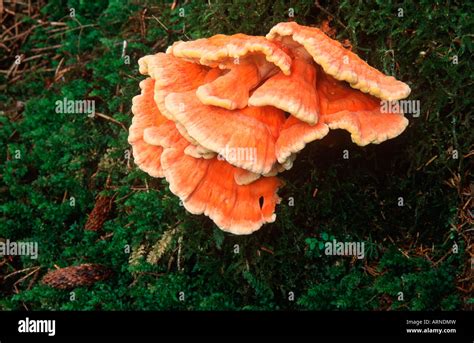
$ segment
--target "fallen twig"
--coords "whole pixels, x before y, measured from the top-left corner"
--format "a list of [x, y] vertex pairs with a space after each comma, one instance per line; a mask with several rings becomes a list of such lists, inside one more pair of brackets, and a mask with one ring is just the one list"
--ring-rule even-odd
[[96, 115], [107, 120], [119, 125], [126, 131], [128, 132], [128, 130], [124, 124], [113, 118], [109, 116], [102, 113], [96, 112], [95, 111], [95, 115]]

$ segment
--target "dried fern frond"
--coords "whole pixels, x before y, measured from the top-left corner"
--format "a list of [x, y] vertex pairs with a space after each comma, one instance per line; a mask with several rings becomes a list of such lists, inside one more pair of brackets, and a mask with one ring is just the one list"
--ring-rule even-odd
[[178, 228], [173, 228], [164, 232], [160, 240], [157, 241], [153, 246], [147, 257], [147, 262], [151, 264], [156, 264], [170, 248], [172, 244], [174, 237], [178, 231]]
[[129, 264], [133, 266], [135, 266], [139, 264], [139, 260], [147, 254], [147, 248], [145, 244], [140, 244], [140, 246], [138, 248], [134, 249], [132, 247], [132, 251], [129, 258]]

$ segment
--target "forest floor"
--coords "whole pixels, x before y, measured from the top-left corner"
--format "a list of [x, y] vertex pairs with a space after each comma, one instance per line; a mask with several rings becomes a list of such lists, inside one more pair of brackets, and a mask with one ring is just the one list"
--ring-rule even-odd
[[[0, 240], [37, 242], [39, 256], [0, 256], [0, 309], [113, 310], [225, 309], [398, 310], [451, 310], [472, 308], [473, 208], [472, 159], [474, 155], [472, 121], [474, 102], [472, 72], [474, 3], [466, 1], [415, 2], [356, 4], [349, 2], [297, 1], [293, 7], [283, 0], [184, 2], [68, 1], [0, 2], [0, 91], [0, 140], [2, 144], [0, 163]], [[249, 236], [236, 236], [222, 232], [207, 217], [188, 215], [162, 179], [153, 179], [134, 165], [127, 139], [131, 117], [131, 100], [139, 91], [138, 58], [164, 50], [175, 41], [239, 32], [264, 36], [274, 24], [292, 19], [303, 25], [318, 25], [329, 19], [338, 40], [350, 40], [354, 51], [374, 67], [409, 84], [413, 91], [409, 98], [420, 102], [420, 115], [407, 114], [410, 124], [401, 136], [379, 145], [357, 147], [346, 132], [335, 131], [322, 140], [311, 143], [299, 156], [293, 168], [281, 175], [287, 184], [281, 190], [282, 203], [276, 207], [277, 220]], [[43, 284], [42, 277], [51, 269], [94, 263], [96, 281], [86, 287], [67, 288], [59, 279], [56, 288]], [[324, 255], [324, 245], [334, 240], [365, 243], [365, 259]], [[95, 100], [95, 115], [58, 113], [55, 106], [64, 99]], [[87, 273], [78, 278], [91, 278]]]

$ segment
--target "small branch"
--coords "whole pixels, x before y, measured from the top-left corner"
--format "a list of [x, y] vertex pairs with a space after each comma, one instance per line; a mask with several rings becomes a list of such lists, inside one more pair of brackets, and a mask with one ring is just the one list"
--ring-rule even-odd
[[4, 280], [8, 279], [10, 277], [18, 274], [21, 273], [32, 270], [33, 269], [37, 269], [38, 267], [36, 266], [34, 267], [27, 268], [20, 270], [16, 271], [9, 274], [4, 277]]
[[18, 280], [14, 283], [15, 285], [20, 283], [22, 282], [35, 273], [36, 273], [43, 267], [39, 266], [32, 271]]
[[169, 33], [170, 30], [166, 27], [167, 26], [163, 24], [158, 18], [153, 15], [151, 16], [164, 28], [167, 33]]
[[102, 113], [96, 112], [95, 111], [95, 115], [96, 115], [107, 120], [119, 125], [126, 131], [128, 132], [128, 130], [124, 124], [109, 116]]
[[63, 44], [57, 44], [59, 45], [48, 46], [50, 47], [36, 48], [32, 48], [31, 51], [36, 52], [44, 51], [48, 50], [57, 49], [63, 46], [61, 45]]
[[274, 253], [272, 250], [263, 246], [261, 246], [260, 249], [261, 250], [273, 255]]
[[77, 30], [81, 30], [88, 27], [95, 27], [98, 25], [96, 24], [88, 24], [86, 25], [81, 25], [73, 28], [69, 28], [61, 27], [63, 28], [56, 29], [49, 31], [49, 33], [53, 32], [64, 31], [62, 32], [56, 33], [50, 36], [53, 37], [54, 37], [60, 34]]
[[342, 27], [346, 30], [347, 30], [347, 26], [342, 23], [336, 16], [332, 14], [327, 10], [319, 4], [319, 0], [316, 0], [315, 2], [315, 6], [324, 13], [331, 19], [334, 20]]

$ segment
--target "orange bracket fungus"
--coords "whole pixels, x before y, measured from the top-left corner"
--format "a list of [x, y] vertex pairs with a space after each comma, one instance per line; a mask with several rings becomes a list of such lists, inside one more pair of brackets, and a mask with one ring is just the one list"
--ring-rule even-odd
[[284, 184], [276, 175], [291, 168], [298, 152], [308, 143], [323, 138], [331, 129], [344, 129], [350, 133], [352, 141], [361, 146], [372, 143], [377, 144], [395, 137], [404, 131], [408, 123], [403, 113], [381, 111], [381, 100], [392, 101], [403, 99], [409, 95], [410, 89], [406, 84], [373, 68], [352, 52], [317, 28], [301, 26], [294, 22], [276, 24], [264, 38], [239, 34], [230, 36], [222, 35], [185, 42], [176, 42], [164, 53], [146, 56], [139, 60], [140, 73], [149, 77], [140, 83], [141, 93], [133, 99], [133, 118], [128, 140], [132, 147], [135, 163], [152, 177], [167, 178], [171, 192], [178, 196], [186, 209], [193, 214], [206, 214], [220, 229], [236, 234], [250, 234], [276, 219], [275, 208], [280, 200], [276, 191]]

